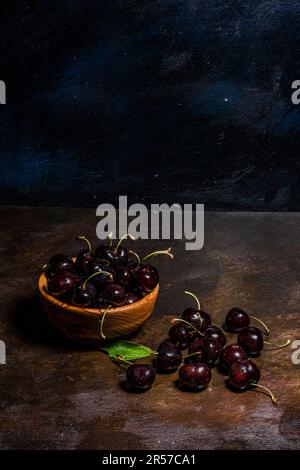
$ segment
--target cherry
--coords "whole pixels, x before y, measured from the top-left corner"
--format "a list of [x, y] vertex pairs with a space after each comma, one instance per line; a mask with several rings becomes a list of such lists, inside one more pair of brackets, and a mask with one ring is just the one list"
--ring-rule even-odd
[[99, 275], [95, 275], [92, 282], [96, 285], [99, 290], [100, 288], [100, 290], [104, 288], [109, 284], [114, 282], [115, 272], [111, 267], [104, 262], [96, 258], [91, 260], [89, 264], [89, 268], [90, 274], [91, 276], [95, 274], [100, 273]]
[[108, 260], [112, 267], [116, 268], [120, 266], [124, 266], [128, 264], [128, 253], [127, 249], [123, 246], [121, 246], [122, 241], [128, 236], [132, 239], [135, 239], [129, 234], [125, 234], [119, 241], [115, 247], [111, 246], [100, 245], [96, 250], [96, 255], [98, 258]]
[[263, 334], [259, 328], [250, 326], [241, 331], [238, 336], [238, 343], [244, 350], [249, 356], [255, 356], [259, 354], [263, 350], [264, 344]]
[[235, 344], [231, 344], [231, 345], [226, 346], [221, 352], [219, 363], [219, 367], [220, 371], [224, 373], [228, 373], [232, 364], [239, 361], [247, 359], [247, 355], [243, 349], [239, 345]]
[[56, 274], [49, 280], [48, 285], [48, 292], [55, 296], [60, 296], [64, 294], [68, 294], [75, 288], [77, 281], [76, 277], [70, 273], [66, 272], [62, 272], [58, 274]]
[[126, 305], [128, 304], [132, 304], [140, 300], [140, 297], [136, 294], [133, 292], [127, 292], [125, 296], [125, 300], [124, 304]]
[[200, 309], [200, 303], [198, 298], [192, 293], [188, 291], [185, 291], [185, 294], [187, 294], [191, 296], [196, 300], [197, 304], [197, 309], [195, 308], [186, 308], [182, 314], [181, 318], [192, 325], [198, 330], [204, 332], [211, 323], [211, 319], [210, 315]]
[[123, 287], [115, 283], [111, 284], [109, 284], [105, 289], [103, 293], [105, 298], [109, 304], [112, 304], [116, 306], [120, 306], [120, 305], [124, 304], [125, 298], [126, 293]]
[[157, 363], [157, 367], [159, 371], [166, 372], [172, 372], [176, 370], [180, 365], [182, 361], [182, 354], [179, 348], [175, 344], [167, 343], [163, 343], [158, 347]]
[[156, 373], [154, 368], [152, 365], [144, 364], [133, 364], [128, 367], [126, 371], [126, 375], [127, 381], [130, 387], [135, 390], [140, 391], [148, 390], [154, 382], [156, 377]]
[[222, 347], [220, 342], [217, 340], [209, 339], [211, 340], [204, 340], [203, 353], [203, 362], [209, 366], [210, 367], [212, 367], [218, 359], [220, 355]]
[[73, 304], [73, 305], [78, 306], [85, 307], [92, 306], [96, 298], [97, 293], [97, 289], [93, 283], [89, 281], [90, 277], [85, 282], [77, 286], [76, 287], [72, 295], [71, 300]]
[[156, 268], [148, 264], [146, 265], [141, 265], [136, 269], [135, 274], [135, 279], [139, 288], [143, 291], [149, 293], [155, 288], [159, 281], [159, 276], [158, 272]]
[[226, 337], [221, 329], [216, 326], [212, 325], [206, 329], [204, 337], [204, 341], [214, 340], [218, 341], [223, 347], [226, 343]]
[[177, 323], [171, 327], [169, 331], [169, 336], [172, 342], [177, 345], [180, 349], [187, 349], [190, 345], [195, 337], [195, 331], [194, 331], [188, 327], [180, 323]]
[[101, 292], [96, 296], [95, 303], [95, 307], [98, 308], [103, 309], [108, 307], [109, 305], [102, 292]]
[[80, 252], [78, 254], [75, 261], [75, 268], [78, 273], [82, 276], [88, 276], [90, 272], [90, 264], [89, 264], [93, 257], [91, 245], [88, 239], [84, 236], [79, 236], [78, 235], [77, 240], [84, 240], [88, 245], [88, 249], [83, 250]]
[[115, 279], [118, 284], [123, 286], [126, 289], [130, 288], [133, 282], [134, 277], [132, 272], [128, 267], [124, 266], [117, 268], [116, 273]]
[[188, 363], [190, 364], [185, 364], [180, 368], [179, 373], [180, 384], [188, 388], [188, 389], [195, 390], [199, 391], [207, 387], [211, 379], [211, 372], [208, 366], [204, 363], [200, 364], [194, 364]]
[[187, 353], [192, 354], [196, 352], [203, 351], [204, 343], [204, 339], [202, 338], [196, 338], [192, 344], [190, 346]]
[[235, 388], [239, 390], [243, 390], [249, 387], [250, 384], [259, 382], [260, 376], [260, 372], [258, 368], [254, 362], [246, 359], [246, 360], [237, 361], [232, 364], [229, 371], [229, 384]]
[[225, 327], [227, 331], [232, 332], [239, 332], [243, 329], [248, 327], [252, 318], [263, 325], [265, 329], [265, 333], [269, 335], [270, 331], [263, 321], [253, 316], [249, 316], [245, 311], [238, 307], [233, 307], [227, 314], [225, 320]]
[[45, 268], [47, 273], [49, 276], [53, 276], [53, 275], [65, 272], [73, 273], [74, 271], [74, 266], [73, 261], [69, 256], [61, 254], [55, 254], [57, 255], [52, 256], [49, 261]]

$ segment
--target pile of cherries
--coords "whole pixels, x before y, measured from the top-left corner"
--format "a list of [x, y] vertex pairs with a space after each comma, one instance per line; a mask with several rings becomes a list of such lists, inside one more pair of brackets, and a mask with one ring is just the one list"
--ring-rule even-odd
[[70, 256], [63, 254], [57, 254], [51, 257], [47, 265], [43, 268], [48, 280], [47, 287], [47, 292], [64, 302], [76, 306], [86, 308], [98, 308], [102, 309], [121, 306], [135, 303], [154, 289], [160, 280], [157, 268], [144, 262], [155, 255], [165, 254], [173, 258], [170, 249], [151, 253], [146, 256], [141, 260], [138, 254], [126, 248], [121, 242], [128, 236], [132, 239], [134, 238], [126, 233], [115, 246], [110, 238], [106, 244], [99, 245], [94, 252], [88, 239], [84, 236], [77, 237], [78, 240], [84, 240], [89, 247], [79, 252], [74, 261]]
[[[276, 399], [270, 390], [258, 383], [260, 379], [260, 371], [255, 363], [251, 359], [260, 354], [266, 344], [272, 344], [264, 340], [264, 334], [270, 334], [267, 326], [258, 318], [249, 316], [245, 311], [237, 307], [231, 309], [226, 315], [224, 329], [231, 333], [238, 333], [237, 343], [226, 345], [227, 339], [222, 329], [212, 324], [211, 316], [200, 308], [199, 300], [193, 293], [185, 292], [195, 298], [197, 302], [197, 308], [186, 308], [180, 318], [172, 319], [174, 324], [169, 331], [169, 337], [158, 347], [155, 362], [155, 366], [147, 364], [132, 364], [127, 368], [126, 375], [128, 384], [134, 391], [148, 390], [154, 382], [157, 372], [165, 373], [174, 372], [179, 368], [177, 384], [180, 388], [193, 391], [199, 391], [205, 389], [211, 381], [211, 370], [215, 364], [220, 372], [228, 376], [226, 383], [233, 390], [242, 391], [252, 387], [258, 387], [268, 394], [275, 405]], [[264, 333], [258, 328], [250, 325], [251, 318], [260, 323], [264, 326]], [[282, 348], [290, 344], [290, 340], [284, 344], [275, 347]], [[188, 349], [188, 354], [183, 355], [182, 351]]]

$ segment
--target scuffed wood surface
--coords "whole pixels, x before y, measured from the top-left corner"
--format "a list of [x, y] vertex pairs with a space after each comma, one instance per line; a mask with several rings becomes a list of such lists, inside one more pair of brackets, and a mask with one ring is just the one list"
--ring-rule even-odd
[[[292, 348], [264, 353], [257, 361], [262, 370], [262, 383], [268, 385], [278, 397], [278, 406], [274, 407], [266, 396], [251, 391], [241, 394], [232, 393], [224, 386], [224, 377], [214, 370], [211, 386], [199, 394], [181, 392], [173, 385], [177, 375], [159, 375], [152, 391], [142, 394], [128, 394], [120, 387], [125, 372], [98, 351], [73, 344], [58, 333], [46, 321], [36, 296], [36, 281], [40, 268], [51, 254], [67, 249], [71, 255], [81, 247], [71, 238], [79, 233], [94, 234], [96, 222], [95, 211], [86, 209], [28, 209], [0, 207], [1, 223], [1, 287], [0, 338], [7, 344], [7, 365], [0, 365], [0, 448], [5, 449], [227, 449], [287, 449], [300, 448], [300, 367], [291, 363]], [[299, 297], [299, 262], [300, 215], [296, 213], [206, 213], [206, 246], [199, 252], [185, 252], [183, 242], [172, 243], [176, 260], [156, 259], [161, 275], [161, 291], [154, 315], [144, 328], [133, 339], [155, 348], [164, 339], [169, 327], [168, 320], [191, 302], [182, 292], [186, 289], [200, 293], [203, 308], [213, 315], [215, 323], [220, 325], [228, 308], [237, 305], [266, 320], [270, 327], [272, 341], [279, 342], [288, 338], [300, 339]], [[156, 247], [164, 246], [163, 242], [137, 242], [136, 249], [145, 253]]]

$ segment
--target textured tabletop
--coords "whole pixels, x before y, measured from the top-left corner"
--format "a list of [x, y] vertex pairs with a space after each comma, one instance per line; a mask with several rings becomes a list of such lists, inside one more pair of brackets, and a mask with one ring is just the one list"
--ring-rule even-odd
[[[1, 224], [1, 274], [0, 337], [7, 345], [7, 365], [0, 365], [0, 449], [274, 449], [300, 449], [300, 365], [294, 365], [291, 360], [292, 348], [265, 352], [256, 361], [262, 371], [261, 383], [270, 387], [279, 400], [276, 408], [264, 394], [255, 392], [233, 393], [224, 384], [225, 378], [214, 369], [210, 387], [201, 393], [184, 393], [175, 387], [176, 374], [159, 375], [152, 389], [144, 394], [125, 393], [120, 384], [124, 378], [124, 369], [114, 364], [102, 353], [73, 343], [61, 336], [46, 320], [36, 297], [36, 280], [42, 266], [53, 253], [65, 251], [72, 255], [80, 249], [73, 236], [81, 233], [90, 234], [96, 244], [95, 227], [97, 222], [94, 209], [33, 209], [8, 207], [0, 208]], [[299, 303], [300, 299], [299, 268], [300, 213], [236, 213], [217, 212], [206, 213], [205, 246], [200, 252], [185, 251], [183, 242], [171, 242], [176, 259], [157, 259], [161, 280], [161, 289], [155, 312], [144, 328], [132, 339], [155, 348], [166, 336], [169, 326], [168, 320], [192, 303], [183, 293], [185, 289], [198, 293], [204, 309], [213, 316], [214, 323], [221, 326], [225, 313], [233, 306], [239, 306], [264, 319], [271, 328], [271, 339], [275, 342], [300, 338]], [[159, 247], [167, 247], [165, 243], [152, 241], [135, 241], [135, 249], [143, 254]], [[228, 342], [234, 342], [234, 335], [228, 335]]]

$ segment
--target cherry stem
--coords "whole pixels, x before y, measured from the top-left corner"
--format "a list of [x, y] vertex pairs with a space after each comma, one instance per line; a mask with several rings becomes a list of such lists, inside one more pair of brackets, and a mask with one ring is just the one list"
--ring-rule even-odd
[[268, 335], [270, 334], [270, 330], [264, 322], [258, 318], [254, 316], [249, 315], [250, 318], [258, 322], [263, 325], [263, 326], [265, 329], [265, 334]]
[[191, 296], [196, 300], [197, 304], [198, 310], [200, 310], [200, 302], [197, 296], [191, 292], [188, 291], [184, 291], [184, 293]]
[[131, 250], [129, 250], [129, 253], [133, 254], [136, 258], [138, 262], [138, 264], [139, 266], [141, 262], [140, 257], [137, 253]]
[[112, 274], [106, 271], [97, 271], [97, 272], [92, 274], [92, 275], [87, 278], [83, 284], [83, 288], [85, 289], [86, 288], [86, 284], [87, 284], [89, 280], [96, 276], [100, 274], [107, 274], [111, 279], [113, 278]]
[[128, 237], [132, 240], [136, 240], [135, 239], [131, 234], [127, 233], [128, 234], [124, 234], [121, 238], [116, 246], [115, 250], [114, 251], [115, 255], [116, 253], [117, 255], [118, 249], [123, 240]]
[[270, 397], [273, 404], [276, 405], [277, 405], [277, 400], [273, 394], [269, 389], [262, 385], [254, 383], [252, 383], [251, 386], [260, 388], [267, 392], [268, 396]]
[[265, 344], [272, 346], [276, 349], [282, 349], [288, 346], [291, 342], [290, 338], [289, 340], [287, 340], [284, 344], [280, 345], [275, 345], [267, 341], [264, 341]]
[[108, 312], [108, 311], [111, 307], [111, 305], [107, 307], [107, 308], [103, 313], [101, 318], [100, 329], [100, 334], [103, 340], [104, 339], [105, 341], [106, 337], [103, 332], [104, 318], [105, 320], [106, 315]]
[[90, 241], [87, 239], [85, 235], [82, 235], [75, 238], [78, 240], [83, 240], [87, 243], [89, 250], [90, 253], [92, 253], [92, 249]]
[[45, 271], [48, 266], [47, 264], [44, 264], [42, 268], [43, 271]]
[[183, 360], [184, 359], [195, 356], [201, 354], [201, 351], [196, 351], [198, 352], [194, 352], [187, 355], [183, 356]]
[[116, 358], [118, 361], [123, 362], [130, 365], [133, 365], [133, 363], [127, 360], [121, 355], [117, 355]]
[[170, 247], [166, 250], [161, 250], [153, 252], [149, 254], [144, 257], [143, 257], [142, 261], [144, 261], [150, 258], [151, 257], [163, 254], [168, 256], [172, 259], [174, 259], [174, 255], [171, 252], [171, 247]]
[[109, 243], [109, 247], [113, 246], [112, 245], [112, 240], [113, 232], [112, 232], [108, 235]]
[[187, 321], [183, 319], [179, 318], [174, 318], [169, 322], [172, 324], [174, 323], [181, 322], [185, 324], [186, 324], [193, 329], [202, 336], [204, 336], [204, 334], [193, 325]]

